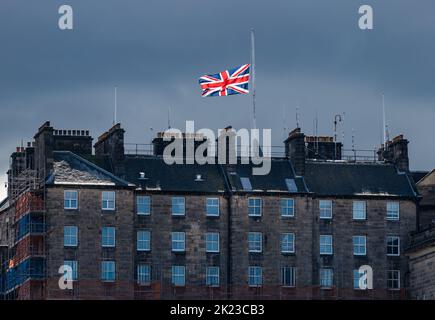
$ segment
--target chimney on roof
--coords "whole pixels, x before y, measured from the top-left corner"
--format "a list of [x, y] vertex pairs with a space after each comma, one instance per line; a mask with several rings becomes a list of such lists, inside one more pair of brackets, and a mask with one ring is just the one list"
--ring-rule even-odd
[[107, 156], [111, 160], [113, 167], [113, 173], [116, 175], [121, 177], [125, 175], [124, 158], [125, 160], [124, 145], [124, 136], [125, 130], [122, 128], [120, 123], [113, 126], [106, 132], [99, 136], [97, 141], [94, 146], [95, 150], [95, 156], [100, 157]]
[[328, 136], [306, 136], [305, 140], [307, 147], [307, 159], [330, 160], [342, 160], [342, 150], [343, 144], [340, 142], [334, 142], [334, 137]]
[[217, 139], [217, 154], [219, 163], [224, 163], [230, 166], [237, 163], [237, 154], [236, 141], [237, 135], [235, 131], [232, 126], [226, 126], [220, 133]]
[[54, 130], [50, 123], [50, 121], [46, 121], [39, 129], [34, 137], [35, 141], [34, 160], [35, 169], [38, 171], [38, 177], [43, 179], [49, 175], [53, 169], [53, 164], [54, 160], [53, 156], [54, 146], [54, 136], [53, 132]]
[[[183, 154], [185, 158], [187, 152], [188, 144], [193, 146], [196, 153], [198, 147], [204, 143], [207, 139], [207, 137], [201, 134], [195, 133], [186, 134], [186, 133], [177, 134], [176, 132], [171, 133], [171, 128], [167, 131], [163, 132], [158, 132], [156, 138], [152, 139], [153, 149], [153, 154], [156, 156], [163, 156], [164, 151], [166, 147], [170, 144], [176, 139], [181, 139], [183, 144]], [[204, 156], [208, 156], [206, 150], [204, 152]], [[170, 138], [165, 142], [165, 137]]]
[[300, 128], [297, 128], [289, 133], [288, 138], [284, 141], [285, 149], [285, 153], [286, 157], [290, 159], [294, 168], [296, 175], [303, 176], [305, 173], [306, 150], [305, 145], [305, 137], [304, 133], [302, 133]]
[[409, 172], [409, 165], [408, 148], [409, 140], [405, 139], [403, 135], [398, 135], [391, 141], [387, 141], [386, 144], [381, 146], [377, 152], [379, 161], [383, 161], [394, 164], [397, 168], [399, 170], [403, 172]]

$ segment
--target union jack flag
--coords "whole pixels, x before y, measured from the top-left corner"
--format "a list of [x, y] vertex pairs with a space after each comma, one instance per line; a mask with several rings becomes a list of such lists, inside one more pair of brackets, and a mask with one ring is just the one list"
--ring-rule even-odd
[[250, 64], [246, 64], [239, 67], [221, 72], [217, 74], [209, 75], [205, 75], [199, 78], [199, 83], [202, 89], [202, 97], [215, 96], [224, 96], [238, 94], [245, 94], [249, 93], [248, 87], [249, 81], [249, 76]]

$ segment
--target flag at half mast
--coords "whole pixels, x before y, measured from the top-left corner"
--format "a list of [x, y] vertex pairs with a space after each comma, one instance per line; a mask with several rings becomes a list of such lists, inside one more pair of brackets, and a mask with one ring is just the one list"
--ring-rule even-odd
[[223, 71], [217, 74], [205, 75], [199, 78], [199, 83], [201, 87], [202, 91], [202, 97], [217, 96], [225, 96], [237, 94], [248, 94], [250, 90], [248, 90], [250, 74], [249, 75], [250, 68], [250, 64], [246, 64], [239, 67], [232, 69]]

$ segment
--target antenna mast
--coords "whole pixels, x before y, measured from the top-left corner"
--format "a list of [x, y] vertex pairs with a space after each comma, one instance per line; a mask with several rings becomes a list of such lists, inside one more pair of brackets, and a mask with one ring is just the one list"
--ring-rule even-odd
[[296, 128], [300, 128], [299, 117], [299, 106], [296, 106]]
[[386, 149], [387, 143], [387, 130], [386, 119], [385, 102], [385, 97], [383, 92], [382, 94], [382, 99], [383, 117], [383, 137], [384, 149]]
[[115, 91], [114, 104], [114, 120], [113, 125], [117, 124], [117, 86], [115, 86], [114, 91]]

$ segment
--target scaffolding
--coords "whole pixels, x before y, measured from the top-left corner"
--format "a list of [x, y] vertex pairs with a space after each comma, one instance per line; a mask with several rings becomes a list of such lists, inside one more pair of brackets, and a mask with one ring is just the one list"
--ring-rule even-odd
[[46, 230], [45, 213], [45, 186], [44, 179], [40, 178], [36, 170], [29, 169], [25, 169], [20, 172], [11, 172], [10, 182], [9, 184], [10, 206], [14, 213], [12, 226], [13, 234], [13, 243], [9, 245], [4, 268], [5, 272], [4, 287], [5, 299], [19, 300], [40, 299], [44, 299], [44, 293], [46, 274], [45, 251], [45, 234]]

